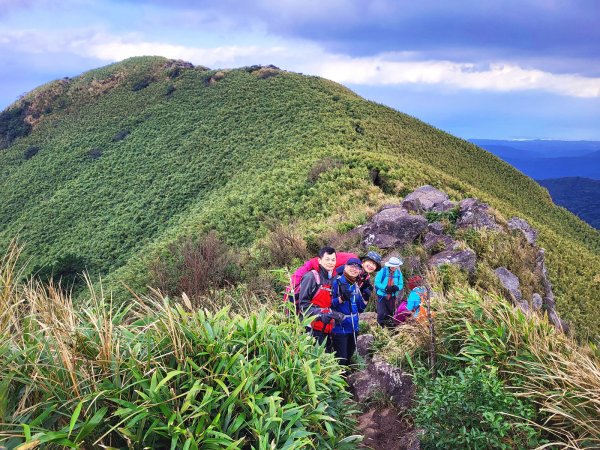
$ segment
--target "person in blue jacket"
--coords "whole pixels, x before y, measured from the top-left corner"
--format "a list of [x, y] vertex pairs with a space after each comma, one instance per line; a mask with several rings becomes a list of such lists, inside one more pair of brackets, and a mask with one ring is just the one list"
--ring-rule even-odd
[[403, 281], [403, 276], [400, 267], [403, 263], [402, 259], [397, 257], [392, 257], [385, 263], [385, 267], [377, 273], [375, 280], [375, 286], [377, 297], [377, 320], [380, 326], [385, 327], [393, 327], [395, 323], [393, 318], [396, 308], [396, 299], [402, 297]]
[[336, 324], [332, 331], [331, 337], [334, 351], [341, 365], [348, 366], [350, 365], [351, 358], [356, 349], [356, 339], [359, 329], [359, 319], [358, 314], [364, 311], [368, 300], [363, 299], [357, 280], [362, 270], [362, 264], [360, 259], [356, 258], [351, 258], [345, 264], [343, 273], [334, 279], [332, 286], [332, 297], [331, 310], [341, 313], [345, 316], [340, 322], [336, 322]]

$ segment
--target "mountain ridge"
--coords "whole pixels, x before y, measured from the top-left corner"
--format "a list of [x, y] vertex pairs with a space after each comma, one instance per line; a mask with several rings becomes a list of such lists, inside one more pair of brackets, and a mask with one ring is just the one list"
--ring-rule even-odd
[[[6, 110], [12, 121], [26, 113], [32, 129], [14, 138], [1, 154], [0, 193], [5, 200], [0, 207], [0, 243], [4, 245], [17, 234], [27, 243], [26, 254], [31, 258], [30, 273], [45, 267], [59, 268], [67, 257], [117, 286], [121, 280], [138, 289], [148, 285], [148, 262], [179, 237], [213, 230], [230, 244], [258, 252], [260, 239], [268, 233], [266, 222], [296, 223], [309, 241], [317, 243], [327, 231], [344, 232], [361, 224], [384, 203], [396, 201], [418, 186], [429, 183], [447, 192], [452, 198], [479, 197], [507, 216], [521, 215], [540, 231], [541, 241], [548, 251], [548, 267], [565, 317], [595, 334], [598, 326], [589, 320], [600, 286], [584, 284], [587, 275], [577, 275], [575, 284], [566, 268], [570, 265], [582, 274], [599, 273], [600, 234], [567, 212], [554, 206], [547, 191], [494, 156], [469, 143], [387, 107], [364, 100], [346, 88], [330, 81], [259, 66], [228, 70], [211, 70], [157, 57], [140, 57], [103, 67], [69, 80], [52, 82], [33, 91]], [[583, 297], [588, 299], [577, 312], [568, 307]]]

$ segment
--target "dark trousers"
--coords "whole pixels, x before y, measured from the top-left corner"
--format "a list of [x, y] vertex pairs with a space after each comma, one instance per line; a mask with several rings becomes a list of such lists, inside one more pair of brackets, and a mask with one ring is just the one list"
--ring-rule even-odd
[[322, 331], [315, 330], [311, 328], [308, 328], [310, 334], [314, 337], [318, 344], [323, 344], [321, 343], [325, 342], [325, 349], [327, 353], [332, 353], [333, 349], [332, 347], [331, 336], [330, 334], [327, 334]]
[[341, 365], [348, 366], [350, 365], [351, 358], [354, 353], [356, 349], [355, 340], [355, 335], [351, 333], [335, 333], [331, 335], [331, 337], [334, 351], [337, 358], [338, 358]]
[[382, 297], [378, 297], [377, 306], [377, 321], [381, 327], [394, 327], [394, 322], [393, 317], [395, 312], [395, 308], [396, 298], [392, 295], [388, 300], [388, 295]]

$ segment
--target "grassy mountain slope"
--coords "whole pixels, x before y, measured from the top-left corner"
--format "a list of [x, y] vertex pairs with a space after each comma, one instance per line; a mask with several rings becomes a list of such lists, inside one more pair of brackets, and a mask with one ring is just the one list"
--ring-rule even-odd
[[[600, 296], [600, 234], [565, 210], [554, 206], [546, 190], [491, 154], [402, 113], [365, 100], [339, 85], [323, 79], [266, 68], [245, 68], [227, 71], [214, 71], [180, 65], [159, 57], [134, 58], [86, 73], [74, 79], [56, 81], [31, 92], [0, 116], [0, 133], [6, 149], [0, 151], [0, 242], [3, 246], [16, 234], [26, 243], [31, 267], [86, 266], [91, 273], [143, 287], [147, 281], [147, 259], [179, 236], [214, 229], [229, 243], [249, 247], [267, 232], [265, 224], [271, 220], [295, 221], [309, 238], [332, 229], [342, 232], [364, 222], [381, 204], [393, 202], [425, 182], [447, 191], [455, 200], [474, 195], [491, 204], [506, 217], [519, 214], [540, 231], [560, 311], [578, 327], [600, 335], [600, 325], [593, 320]], [[380, 172], [379, 187], [371, 181], [374, 168]], [[321, 175], [308, 177], [319, 163], [323, 167]]]

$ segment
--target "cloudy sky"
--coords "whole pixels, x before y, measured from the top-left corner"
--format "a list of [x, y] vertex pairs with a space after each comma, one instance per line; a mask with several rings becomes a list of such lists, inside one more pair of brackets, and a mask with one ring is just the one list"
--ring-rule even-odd
[[251, 0], [0, 0], [0, 110], [6, 107], [24, 93], [47, 81], [79, 73], [135, 55], [161, 55], [215, 68], [225, 68], [256, 64], [272, 64], [287, 70], [322, 76], [342, 83], [364, 97], [390, 106], [463, 138], [600, 140], [600, 0]]

